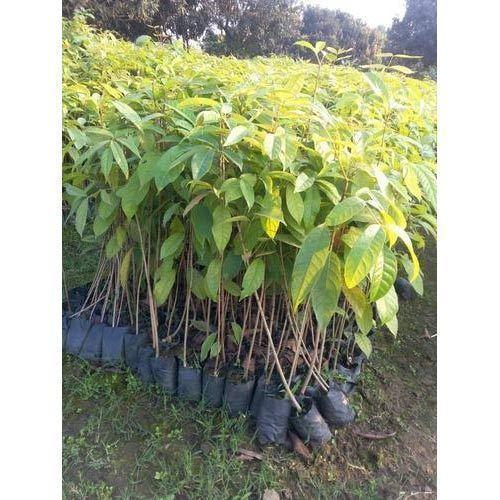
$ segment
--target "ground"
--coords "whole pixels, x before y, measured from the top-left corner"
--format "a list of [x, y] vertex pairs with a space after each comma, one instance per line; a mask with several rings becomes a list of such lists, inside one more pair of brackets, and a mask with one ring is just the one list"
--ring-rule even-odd
[[[103, 371], [68, 356], [63, 359], [63, 492], [66, 499], [218, 499], [260, 499], [266, 489], [273, 489], [282, 499], [383, 498], [436, 498], [436, 246], [430, 246], [421, 256], [426, 286], [424, 297], [400, 305], [400, 332], [396, 340], [386, 333], [377, 339], [372, 358], [363, 373], [359, 391], [350, 399], [358, 412], [358, 419], [351, 427], [336, 432], [333, 442], [314, 454], [309, 463], [300, 455], [282, 448], [260, 448], [253, 436], [253, 427], [245, 417], [230, 419], [221, 411], [207, 410], [201, 406], [183, 403], [163, 395], [154, 388], [145, 390], [131, 373]], [[240, 448], [260, 452], [263, 459], [241, 460]], [[396, 433], [393, 437], [373, 440], [358, 436], [356, 432], [386, 434]]]

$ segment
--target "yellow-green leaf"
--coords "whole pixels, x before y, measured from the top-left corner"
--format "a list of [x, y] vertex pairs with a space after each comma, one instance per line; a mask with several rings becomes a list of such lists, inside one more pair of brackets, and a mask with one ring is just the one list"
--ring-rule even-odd
[[366, 228], [347, 255], [344, 274], [347, 287], [352, 288], [362, 281], [371, 270], [374, 265], [379, 254], [382, 250], [385, 240], [385, 233], [381, 226], [377, 224], [372, 224]]
[[330, 232], [325, 226], [319, 226], [310, 231], [304, 240], [295, 260], [292, 274], [291, 291], [294, 312], [304, 300], [314, 284], [315, 280], [321, 271], [328, 256], [328, 252], [330, 241]]
[[326, 329], [336, 310], [340, 293], [342, 280], [340, 260], [335, 253], [330, 252], [323, 268], [311, 292], [312, 305], [318, 324], [321, 329]]

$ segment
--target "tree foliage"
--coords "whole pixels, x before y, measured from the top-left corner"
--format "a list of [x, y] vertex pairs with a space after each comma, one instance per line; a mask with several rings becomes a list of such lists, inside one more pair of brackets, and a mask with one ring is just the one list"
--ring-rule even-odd
[[352, 48], [353, 61], [363, 64], [372, 62], [383, 47], [384, 41], [384, 28], [373, 29], [360, 19], [339, 10], [332, 10], [315, 6], [308, 6], [304, 11], [300, 30], [301, 37], [314, 43], [321, 40], [330, 45], [346, 49]]
[[406, 11], [404, 16], [401, 20], [395, 19], [391, 27], [388, 32], [387, 41], [387, 45], [388, 49], [395, 53], [399, 53], [424, 56], [422, 61], [425, 66], [435, 66], [437, 62], [437, 4], [436, 0], [406, 0]]
[[205, 2], [212, 28], [209, 33], [204, 45], [210, 53], [240, 56], [249, 56], [285, 53], [299, 36], [300, 18], [300, 10], [296, 0], [210, 0]]

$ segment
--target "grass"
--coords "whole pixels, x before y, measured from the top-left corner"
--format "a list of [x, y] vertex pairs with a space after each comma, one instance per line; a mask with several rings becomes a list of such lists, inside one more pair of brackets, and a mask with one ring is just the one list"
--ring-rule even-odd
[[[350, 400], [359, 414], [354, 428], [372, 432], [397, 432], [394, 438], [378, 441], [366, 440], [354, 434], [350, 428], [336, 432], [333, 441], [314, 455], [310, 463], [283, 448], [271, 447], [261, 450], [255, 440], [253, 426], [244, 416], [232, 420], [221, 410], [207, 410], [202, 405], [190, 404], [168, 397], [153, 387], [147, 389], [130, 373], [108, 372], [66, 355], [63, 361], [63, 493], [65, 499], [248, 499], [261, 498], [265, 489], [275, 489], [282, 499], [385, 498], [407, 498], [425, 492], [425, 498], [435, 498], [436, 480], [436, 395], [435, 340], [422, 336], [424, 329], [431, 335], [436, 334], [435, 247], [431, 247], [421, 258], [427, 277], [427, 289], [423, 298], [401, 305], [399, 338], [395, 340], [388, 334], [376, 339], [374, 357], [363, 373], [360, 389]], [[238, 457], [239, 447], [262, 452], [263, 460], [241, 461]]]

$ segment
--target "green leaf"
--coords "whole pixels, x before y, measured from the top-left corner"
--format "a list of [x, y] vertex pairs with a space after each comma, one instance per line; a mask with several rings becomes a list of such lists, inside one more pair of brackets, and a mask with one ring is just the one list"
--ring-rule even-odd
[[137, 112], [128, 105], [122, 102], [118, 101], [113, 101], [112, 103], [122, 116], [136, 126], [140, 130], [142, 130], [142, 124], [141, 119]]
[[371, 305], [368, 301], [362, 290], [358, 287], [350, 288], [350, 289], [345, 286], [342, 286], [342, 290], [347, 300], [351, 306], [355, 314], [356, 323], [361, 331], [366, 334], [369, 332], [373, 324], [373, 314]]
[[129, 175], [129, 169], [128, 164], [121, 145], [114, 141], [110, 141], [110, 146], [114, 159], [127, 179]]
[[191, 166], [193, 179], [201, 179], [210, 169], [213, 162], [214, 157], [215, 153], [213, 149], [207, 147], [193, 155], [191, 162]]
[[130, 178], [127, 183], [116, 191], [117, 196], [121, 198], [121, 202], [123, 211], [129, 219], [134, 216], [140, 204], [146, 196], [149, 190], [149, 182], [141, 186], [137, 170]]
[[86, 223], [88, 211], [88, 198], [84, 198], [80, 204], [76, 212], [75, 227], [78, 233], [82, 236]]
[[231, 216], [230, 210], [223, 206], [220, 205], [216, 207], [213, 213], [213, 217], [214, 223], [212, 227], [212, 234], [217, 247], [218, 251], [222, 254], [228, 243], [230, 239], [232, 231], [232, 222], [226, 222]]
[[294, 43], [294, 45], [295, 45], [306, 48], [314, 52], [315, 52], [315, 48], [310, 42], [303, 40], [301, 40]]
[[371, 88], [376, 95], [384, 96], [385, 98], [389, 98], [388, 90], [385, 84], [379, 75], [373, 72], [366, 72], [362, 73], [364, 77], [369, 84]]
[[384, 296], [389, 290], [394, 283], [397, 275], [397, 259], [390, 249], [384, 246], [383, 251], [379, 253], [376, 261], [371, 276], [370, 301], [374, 302]]
[[67, 127], [67, 131], [74, 144], [75, 148], [79, 150], [80, 149], [87, 144], [87, 136], [80, 130], [74, 127]]
[[386, 323], [386, 326], [393, 335], [395, 337], [397, 336], [398, 330], [398, 321], [397, 316], [394, 316], [393, 318]]
[[150, 174], [155, 179], [155, 183], [159, 191], [171, 183], [174, 182], [181, 172], [183, 163], [185, 162], [201, 148], [205, 146], [193, 147], [189, 147], [177, 145], [169, 149], [158, 158], [153, 167]]
[[398, 297], [395, 290], [392, 285], [388, 292], [381, 298], [376, 301], [376, 306], [378, 315], [380, 319], [382, 325], [383, 325], [390, 321], [397, 314], [399, 306], [398, 305]]
[[126, 288], [127, 286], [130, 268], [131, 259], [133, 250], [131, 247], [126, 253], [121, 263], [119, 273], [119, 280], [122, 288]]
[[409, 278], [410, 282], [416, 280], [419, 275], [420, 271], [420, 267], [418, 259], [414, 251], [412, 242], [408, 235], [403, 229], [396, 225], [392, 224], [388, 224], [387, 226], [389, 230], [393, 231], [403, 242], [407, 248], [409, 254], [411, 258], [413, 267], [413, 274]]
[[205, 278], [205, 282], [206, 286], [207, 294], [213, 301], [217, 301], [219, 287], [221, 276], [221, 259], [213, 259], [208, 266], [207, 271]]
[[312, 290], [311, 296], [313, 309], [317, 319], [318, 325], [321, 329], [325, 329], [328, 325], [334, 314], [337, 308], [339, 298], [341, 289], [342, 278], [340, 261], [335, 253], [330, 252], [323, 268]]
[[292, 186], [289, 183], [286, 188], [286, 203], [288, 210], [297, 223], [301, 223], [304, 213], [304, 203], [302, 197], [299, 193], [295, 192]]
[[295, 260], [292, 274], [291, 291], [294, 312], [297, 311], [298, 307], [304, 300], [314, 284], [315, 280], [322, 269], [328, 256], [328, 250], [330, 242], [330, 231], [325, 227], [320, 226], [311, 230], [304, 240]]
[[115, 233], [108, 241], [105, 248], [105, 253], [107, 258], [110, 259], [115, 256], [117, 255], [121, 248], [123, 241], [122, 243], [118, 237], [116, 231]]
[[419, 164], [413, 164], [414, 170], [420, 182], [420, 186], [425, 195], [425, 197], [429, 202], [435, 211], [437, 207], [437, 191], [436, 178], [434, 174], [428, 168], [423, 165]]
[[272, 160], [278, 159], [284, 145], [283, 139], [284, 131], [281, 127], [277, 127], [282, 130], [280, 132], [272, 133], [266, 133], [263, 143], [262, 151]]
[[240, 300], [249, 296], [253, 294], [262, 284], [264, 280], [265, 270], [265, 266], [264, 262], [262, 258], [257, 259], [253, 260], [247, 269], [243, 278], [242, 285], [242, 291], [240, 295]]
[[232, 201], [239, 199], [242, 195], [242, 193], [239, 180], [235, 178], [230, 178], [225, 180], [222, 185], [220, 189], [221, 192], [225, 193], [224, 200], [225, 198], [226, 205]]
[[[422, 297], [424, 292], [422, 276], [420, 272], [419, 274], [412, 283], [414, 290]], [[408, 257], [404, 255], [401, 260], [402, 260], [403, 266], [407, 274], [408, 278], [412, 277], [414, 273], [413, 272], [413, 264]]]
[[250, 130], [247, 126], [239, 125], [231, 130], [223, 145], [225, 147], [233, 145], [241, 141], [242, 139], [250, 134]]
[[181, 245], [184, 239], [184, 233], [180, 232], [176, 232], [167, 238], [163, 243], [161, 247], [160, 254], [161, 260], [166, 259], [172, 256], [177, 252]]
[[233, 281], [229, 280], [225, 280], [224, 282], [223, 280], [223, 287], [226, 292], [235, 297], [239, 298], [241, 291], [241, 289], [239, 285]]
[[255, 199], [254, 194], [254, 190], [253, 188], [245, 178], [240, 178], [239, 185], [240, 183], [240, 188], [243, 195], [247, 204], [249, 210], [251, 209], [254, 204]]
[[399, 65], [393, 65], [388, 68], [391, 70], [397, 71], [399, 72], [406, 75], [409, 75], [414, 73], [414, 71], [405, 66]]
[[355, 339], [356, 343], [360, 349], [366, 356], [368, 358], [369, 358], [372, 352], [372, 345], [370, 340], [367, 335], [360, 333], [355, 333]]
[[169, 222], [172, 217], [177, 211], [179, 207], [179, 203], [175, 203], [171, 205], [170, 205], [165, 212], [162, 219], [162, 225], [165, 226]]
[[243, 261], [240, 255], [236, 255], [232, 249], [226, 253], [223, 264], [222, 269], [222, 275], [225, 280], [230, 280], [236, 277], [239, 273], [241, 269]]
[[103, 152], [100, 159], [101, 167], [101, 171], [107, 180], [111, 171], [113, 158], [113, 153], [111, 149], [110, 148], [106, 148]]
[[116, 217], [116, 213], [112, 213], [108, 218], [103, 218], [99, 216], [97, 216], [94, 220], [93, 224], [93, 228], [95, 236], [100, 236], [105, 233], [114, 221]]
[[315, 224], [316, 217], [319, 212], [321, 204], [321, 197], [317, 188], [313, 185], [311, 188], [306, 191], [304, 202], [304, 212], [303, 219], [306, 229], [312, 228]]
[[233, 335], [236, 343], [239, 344], [242, 338], [243, 331], [241, 326], [237, 323], [235, 322], [231, 322], [231, 326], [233, 331]]
[[205, 281], [201, 273], [194, 268], [189, 267], [188, 270], [187, 278], [191, 285], [191, 289], [193, 293], [198, 299], [202, 300], [206, 298], [207, 296], [205, 284]]
[[299, 193], [305, 191], [311, 187], [314, 184], [315, 180], [315, 175], [308, 175], [304, 172], [301, 172], [298, 176], [295, 183], [295, 193]]
[[348, 288], [352, 288], [362, 281], [372, 269], [380, 252], [385, 242], [385, 233], [381, 226], [377, 224], [372, 224], [366, 228], [347, 255], [344, 272], [346, 284]]
[[355, 197], [351, 197], [343, 200], [336, 205], [327, 216], [324, 223], [329, 226], [338, 226], [350, 220], [362, 211], [366, 205], [362, 199]]
[[176, 270], [171, 268], [166, 271], [162, 272], [160, 279], [155, 283], [153, 292], [157, 307], [163, 305], [168, 297], [175, 281], [176, 275]]
[[205, 338], [205, 339], [202, 344], [200, 352], [200, 360], [203, 361], [207, 358], [209, 353], [217, 338], [217, 333], [215, 332], [210, 334]]

